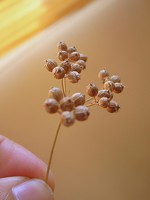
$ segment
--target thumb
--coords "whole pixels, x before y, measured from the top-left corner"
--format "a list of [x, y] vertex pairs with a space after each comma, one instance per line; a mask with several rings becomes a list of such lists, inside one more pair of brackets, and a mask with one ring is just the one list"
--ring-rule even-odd
[[1, 190], [1, 186], [0, 189], [0, 199], [3, 200], [54, 200], [54, 196], [51, 188], [43, 181], [39, 179], [26, 179], [22, 177], [8, 177], [10, 178], [6, 178], [0, 179], [0, 185], [4, 185], [2, 187], [2, 192]]
[[38, 179], [31, 179], [27, 181], [12, 188], [12, 194], [14, 198], [14, 200], [54, 200], [53, 192], [52, 191], [48, 185], [43, 181]]

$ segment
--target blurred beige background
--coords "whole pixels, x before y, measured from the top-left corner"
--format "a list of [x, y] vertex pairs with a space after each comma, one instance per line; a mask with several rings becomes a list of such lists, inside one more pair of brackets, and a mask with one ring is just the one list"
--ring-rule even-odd
[[86, 85], [90, 82], [94, 82], [98, 85], [101, 86], [97, 76], [98, 71], [105, 65], [112, 74], [117, 74], [121, 76], [122, 80], [126, 87], [124, 91], [121, 95], [116, 95], [115, 98], [120, 104], [121, 108], [119, 112], [115, 114], [110, 114], [103, 110], [95, 108], [91, 108], [91, 116], [86, 122], [78, 123], [69, 128], [62, 127], [55, 151], [52, 167], [56, 183], [55, 198], [58, 200], [64, 199], [79, 200], [101, 200], [150, 200], [150, 146], [149, 148], [150, 136], [149, 113], [150, 109], [149, 100], [150, 96], [149, 92], [150, 38], [150, 2], [146, 0], [96, 0], [89, 4], [85, 7], [70, 15], [65, 17], [11, 53], [0, 59], [0, 133], [10, 138], [26, 147], [47, 163], [49, 152], [54, 136], [56, 126], [58, 119], [58, 115], [48, 115], [43, 108], [42, 104], [46, 97], [48, 89], [52, 86], [60, 85], [43, 67], [44, 60], [47, 58], [56, 58], [56, 43], [61, 40], [65, 41], [70, 46], [75, 45], [79, 51], [88, 55], [89, 57], [87, 70], [82, 75], [82, 79], [78, 85], [70, 85], [70, 91], [84, 91]]

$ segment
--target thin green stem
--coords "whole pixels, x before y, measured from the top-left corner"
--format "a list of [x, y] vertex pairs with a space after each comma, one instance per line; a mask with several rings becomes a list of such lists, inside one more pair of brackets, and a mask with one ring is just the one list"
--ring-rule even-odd
[[55, 147], [59, 132], [61, 125], [61, 121], [60, 121], [57, 126], [56, 132], [54, 140], [50, 153], [48, 164], [46, 175], [45, 182], [48, 183], [48, 178], [51, 166], [53, 155]]

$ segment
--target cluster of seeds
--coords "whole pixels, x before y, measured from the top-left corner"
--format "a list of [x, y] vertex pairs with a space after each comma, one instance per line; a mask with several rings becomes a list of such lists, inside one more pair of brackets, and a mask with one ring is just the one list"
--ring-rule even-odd
[[[75, 93], [71, 96], [68, 96], [66, 90], [66, 83], [62, 85], [62, 91], [60, 88], [54, 87], [51, 88], [48, 93], [48, 97], [44, 103], [45, 108], [48, 113], [58, 113], [61, 119], [61, 123], [66, 126], [71, 126], [76, 120], [83, 121], [87, 119], [89, 115], [89, 106], [97, 105], [103, 108], [106, 108], [108, 112], [113, 113], [118, 111], [120, 107], [118, 103], [113, 100], [114, 93], [120, 93], [123, 91], [124, 87], [121, 81], [119, 76], [117, 75], [110, 76], [107, 70], [103, 69], [98, 74], [98, 76], [101, 80], [103, 85], [100, 91], [94, 83], [90, 83], [86, 88], [86, 92], [91, 98], [85, 98], [85, 95], [79, 92]], [[52, 72], [56, 79], [62, 79], [62, 84], [66, 77], [73, 83], [77, 83], [80, 78], [80, 74], [86, 67], [87, 56], [83, 54], [78, 53], [77, 49], [73, 46], [74, 47], [67, 47], [66, 43], [60, 41], [57, 45], [58, 51], [57, 56], [60, 62], [59, 66], [55, 60], [47, 59], [45, 65], [48, 71]]]
[[55, 78], [58, 79], [68, 78], [71, 83], [77, 83], [80, 79], [80, 74], [86, 67], [87, 56], [78, 52], [75, 46], [69, 47], [63, 42], [59, 42], [57, 45], [58, 50], [57, 57], [59, 61], [59, 65], [55, 60], [49, 59], [47, 59], [45, 65], [48, 71], [52, 72]]
[[59, 113], [60, 115], [62, 124], [69, 127], [70, 126], [75, 122], [75, 119], [79, 121], [83, 121], [87, 119], [89, 115], [89, 111], [88, 107], [84, 106], [85, 102], [85, 95], [81, 93], [75, 93], [71, 96], [65, 96], [65, 98], [61, 89], [56, 87], [52, 87], [49, 91], [48, 94], [48, 98], [45, 100], [44, 105], [48, 113]]
[[98, 77], [99, 77], [103, 84], [103, 85], [102, 89], [99, 90], [97, 86], [93, 83], [91, 83], [87, 86], [86, 91], [89, 96], [93, 98], [89, 99], [93, 101], [91, 102], [90, 102], [89, 106], [92, 105], [97, 105], [103, 108], [106, 108], [108, 112], [113, 113], [118, 111], [120, 107], [118, 103], [117, 102], [113, 100], [114, 93], [120, 93], [123, 91], [124, 87], [119, 76], [117, 75], [110, 76], [107, 70], [103, 69], [104, 70], [100, 70], [99, 74], [98, 72]]

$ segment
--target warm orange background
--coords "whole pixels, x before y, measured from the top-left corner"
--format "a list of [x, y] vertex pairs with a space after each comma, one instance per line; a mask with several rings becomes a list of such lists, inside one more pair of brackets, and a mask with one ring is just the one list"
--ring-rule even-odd
[[65, 199], [78, 200], [146, 200], [150, 200], [150, 149], [149, 145], [150, 139], [150, 124], [148, 118], [150, 109], [149, 100], [150, 96], [149, 91], [149, 71], [150, 60], [149, 56], [150, 32], [150, 4], [148, 0], [128, 0], [124, 1], [116, 0], [101, 0], [93, 2], [84, 8], [62, 19], [28, 42], [9, 55], [4, 57], [0, 62], [0, 132], [6, 136], [23, 145], [47, 162], [49, 152], [58, 119], [57, 115], [48, 115], [43, 109], [42, 104], [47, 96], [47, 92], [50, 86], [54, 86], [59, 84], [43, 67], [43, 61], [47, 58], [55, 58], [56, 48], [56, 43], [61, 40], [66, 41], [69, 46], [74, 45], [82, 52], [88, 55], [89, 57], [87, 70], [82, 74], [82, 79], [79, 85], [71, 85], [71, 92], [78, 91], [84, 91], [85, 86], [90, 82], [94, 82], [100, 86], [97, 76], [99, 69], [103, 66], [107, 66], [111, 74], [119, 74], [126, 87], [123, 93], [115, 97], [122, 107], [119, 113], [115, 114], [110, 114], [101, 109], [91, 108], [91, 115], [88, 121], [76, 124], [69, 128], [62, 128], [60, 134], [55, 153], [52, 168], [55, 177], [56, 185], [55, 195], [57, 200]]

